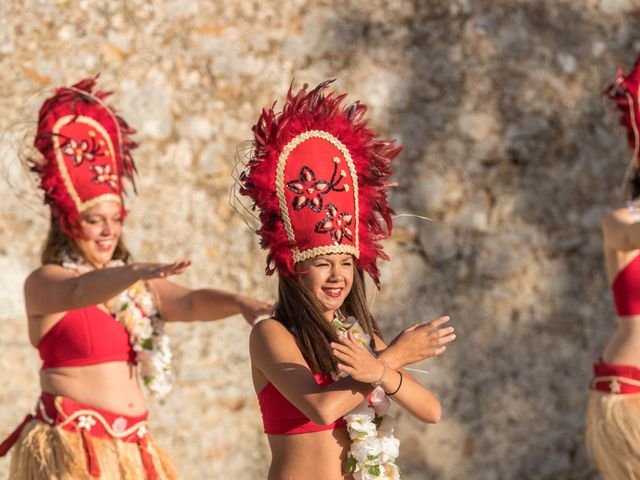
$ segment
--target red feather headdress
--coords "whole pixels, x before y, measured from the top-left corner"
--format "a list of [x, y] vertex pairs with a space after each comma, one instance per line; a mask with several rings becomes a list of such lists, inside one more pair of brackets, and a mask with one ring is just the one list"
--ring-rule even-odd
[[295, 277], [295, 263], [319, 255], [333, 253], [351, 253], [361, 268], [368, 273], [379, 287], [378, 258], [388, 259], [379, 242], [390, 235], [392, 228], [392, 211], [387, 202], [388, 180], [391, 174], [390, 164], [402, 149], [394, 141], [380, 140], [364, 119], [367, 107], [357, 102], [347, 106], [341, 105], [347, 94], [323, 93], [333, 80], [324, 82], [309, 92], [307, 83], [295, 95], [290, 87], [282, 112], [275, 113], [275, 104], [263, 111], [254, 128], [254, 153], [242, 177], [240, 193], [250, 197], [257, 208], [262, 226], [258, 231], [262, 247], [270, 250], [266, 274], [272, 274], [276, 269], [285, 276]]
[[[640, 107], [639, 103], [640, 73], [640, 55], [637, 59], [633, 68], [629, 74], [625, 76], [622, 67], [618, 68], [615, 82], [604, 89], [603, 94], [615, 101], [621, 114], [620, 123], [627, 129], [627, 136], [629, 144], [633, 151], [630, 167], [635, 167], [636, 169], [640, 167]], [[625, 181], [630, 174], [631, 168], [629, 168], [625, 176]]]
[[82, 212], [101, 201], [115, 201], [121, 203], [123, 218], [126, 213], [122, 197], [124, 192], [122, 178], [127, 177], [133, 185], [135, 170], [131, 151], [138, 145], [129, 138], [135, 131], [103, 101], [111, 92], [92, 92], [96, 78], [82, 80], [71, 87], [58, 88], [53, 96], [45, 101], [40, 109], [37, 133], [34, 144], [43, 156], [42, 160], [31, 160], [32, 169], [40, 176], [40, 185], [45, 195], [45, 203], [51, 207], [53, 216], [68, 236], [79, 237], [79, 217]]

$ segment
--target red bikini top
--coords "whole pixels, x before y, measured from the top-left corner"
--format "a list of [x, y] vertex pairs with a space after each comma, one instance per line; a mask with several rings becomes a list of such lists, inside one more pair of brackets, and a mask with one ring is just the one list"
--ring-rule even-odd
[[61, 367], [90, 365], [114, 361], [123, 361], [135, 363], [135, 353], [129, 341], [129, 336], [124, 326], [115, 320], [113, 316], [96, 306], [91, 306], [86, 308], [68, 311], [43, 337], [37, 346], [40, 356], [43, 361], [42, 369]]
[[[284, 435], [306, 433], [342, 428], [346, 428], [346, 423], [342, 417], [330, 425], [318, 425], [310, 420], [298, 409], [291, 403], [269, 382], [258, 394], [258, 400], [263, 419], [264, 431], [267, 434], [282, 434]], [[324, 386], [334, 382], [329, 374], [314, 374], [314, 378], [319, 385]]]
[[640, 315], [640, 255], [638, 255], [618, 273], [611, 286], [617, 313], [620, 316]]

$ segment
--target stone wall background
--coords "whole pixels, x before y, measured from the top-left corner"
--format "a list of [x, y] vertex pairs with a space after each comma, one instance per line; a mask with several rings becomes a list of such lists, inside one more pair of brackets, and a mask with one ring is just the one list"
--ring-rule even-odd
[[[190, 286], [209, 285], [271, 297], [275, 283], [263, 276], [263, 257], [256, 240], [227, 203], [236, 146], [246, 139], [261, 107], [282, 98], [292, 78], [312, 84], [336, 77], [336, 88], [369, 105], [372, 124], [407, 147], [396, 167], [398, 186], [391, 197], [397, 212], [431, 216], [433, 223], [401, 216], [387, 248], [394, 259], [383, 268], [383, 291], [376, 294], [373, 309], [389, 338], [408, 323], [448, 313], [458, 331], [458, 340], [443, 357], [418, 366], [430, 371], [422, 378], [442, 399], [446, 417], [436, 426], [417, 425], [400, 412], [401, 465], [406, 479], [597, 479], [582, 445], [590, 365], [614, 327], [614, 314], [603, 270], [599, 221], [604, 210], [621, 204], [620, 183], [629, 153], [611, 108], [604, 108], [599, 93], [620, 64], [630, 67], [640, 46], [639, 0], [465, 0], [275, 1], [235, 0], [76, 1], [4, 0], [0, 4], [0, 114], [2, 165], [0, 230], [0, 436], [8, 433], [31, 407], [37, 395], [38, 354], [28, 345], [21, 290], [23, 280], [34, 267], [47, 227], [47, 213], [26, 180], [14, 148], [34, 124], [39, 103], [52, 88], [101, 72], [100, 87], [117, 91], [112, 101], [138, 131], [139, 192], [126, 225], [127, 243], [139, 260], [193, 259], [194, 265], [179, 281]], [[170, 326], [176, 358], [177, 388], [163, 406], [151, 400], [152, 426], [185, 479], [263, 479], [270, 458], [250, 380], [247, 347], [248, 328], [239, 317], [219, 322]], [[0, 476], [6, 476], [8, 459], [1, 459]]]

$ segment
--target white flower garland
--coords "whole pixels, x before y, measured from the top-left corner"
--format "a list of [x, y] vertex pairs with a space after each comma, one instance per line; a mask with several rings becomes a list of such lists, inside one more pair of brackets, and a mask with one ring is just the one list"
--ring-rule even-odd
[[[400, 471], [395, 461], [399, 454], [399, 441], [394, 435], [395, 422], [392, 416], [386, 414], [391, 402], [382, 387], [376, 387], [373, 391], [360, 405], [344, 416], [347, 423], [347, 429], [352, 442], [348, 454], [346, 469], [347, 473], [352, 473], [355, 480], [373, 480], [382, 478], [392, 480], [400, 480]], [[345, 320], [341, 320], [336, 316], [332, 323], [339, 336], [346, 337], [350, 331], [354, 338], [369, 349], [371, 340], [354, 317], [349, 317]], [[342, 378], [348, 374], [341, 373]]]
[[[173, 384], [171, 363], [172, 355], [169, 345], [169, 337], [164, 332], [164, 322], [154, 305], [153, 297], [143, 281], [138, 281], [107, 302], [107, 307], [116, 320], [124, 326], [129, 334], [129, 340], [135, 352], [140, 374], [147, 389], [156, 397], [163, 398], [171, 391]], [[81, 275], [94, 269], [78, 258], [65, 253], [62, 260], [62, 267], [76, 271]], [[111, 260], [106, 267], [116, 267], [126, 265], [122, 260]]]
[[627, 202], [626, 207], [630, 215], [631, 219], [635, 222], [636, 222], [640, 221], [640, 202], [637, 200], [634, 200]]

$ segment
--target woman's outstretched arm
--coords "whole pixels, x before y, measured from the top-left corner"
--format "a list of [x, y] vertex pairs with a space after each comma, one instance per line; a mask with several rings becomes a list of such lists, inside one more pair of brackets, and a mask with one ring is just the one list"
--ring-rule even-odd
[[136, 263], [119, 267], [112, 267], [99, 269], [79, 275], [74, 272], [59, 265], [45, 265], [32, 272], [26, 280], [24, 289], [27, 314], [31, 316], [46, 315], [53, 313], [83, 308], [105, 302], [139, 280], [146, 280], [154, 278], [159, 278], [182, 273], [189, 265], [188, 260], [169, 264], [153, 263]]
[[209, 321], [221, 319], [236, 314], [241, 314], [249, 324], [253, 325], [260, 316], [270, 314], [272, 307], [270, 303], [264, 302], [248, 296], [222, 290], [206, 288], [202, 289], [190, 289], [165, 279], [157, 279], [150, 282], [157, 296], [159, 310], [163, 318], [168, 321]]

